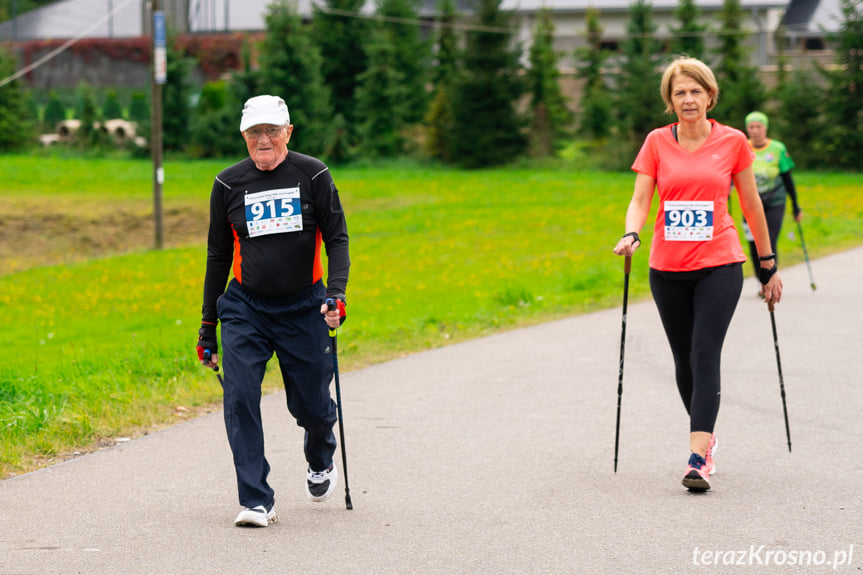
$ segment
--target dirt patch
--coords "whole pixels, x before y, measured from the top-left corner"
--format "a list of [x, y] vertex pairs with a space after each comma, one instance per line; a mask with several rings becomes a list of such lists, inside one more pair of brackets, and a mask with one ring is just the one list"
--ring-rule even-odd
[[[46, 212], [43, 204], [38, 211], [19, 205], [0, 215], [0, 275], [18, 272], [34, 267], [67, 263], [133, 251], [153, 248], [155, 244], [155, 225], [152, 209], [129, 207], [111, 210], [87, 210], [77, 206], [73, 214], [60, 208], [53, 212]], [[163, 246], [168, 248], [207, 242], [208, 214], [205, 208], [189, 205], [166, 208], [163, 212]]]

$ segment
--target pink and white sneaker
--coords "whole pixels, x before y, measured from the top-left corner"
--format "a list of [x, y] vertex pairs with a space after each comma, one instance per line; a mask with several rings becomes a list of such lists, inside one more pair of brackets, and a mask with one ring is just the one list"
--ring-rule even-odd
[[710, 489], [709, 476], [709, 470], [707, 463], [703, 457], [696, 453], [691, 453], [686, 471], [682, 483], [689, 490], [695, 492], [702, 492]]

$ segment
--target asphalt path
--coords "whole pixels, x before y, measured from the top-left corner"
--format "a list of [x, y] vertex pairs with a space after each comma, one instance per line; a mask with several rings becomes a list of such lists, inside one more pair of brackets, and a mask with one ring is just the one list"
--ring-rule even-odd
[[[859, 573], [863, 568], [863, 499], [860, 494], [863, 385], [861, 370], [863, 248], [813, 261], [817, 291], [811, 291], [805, 265], [782, 270], [785, 293], [775, 312], [793, 450], [788, 451], [770, 316], [749, 277], [725, 343], [717, 462], [712, 491], [696, 496], [679, 485], [688, 455], [688, 422], [674, 386], [671, 356], [652, 301], [629, 304], [618, 473], [612, 471], [622, 313], [619, 308], [522, 329], [422, 353], [340, 376], [353, 510], [345, 510], [343, 482], [329, 501], [316, 504], [305, 499], [301, 432], [287, 413], [283, 392], [263, 400], [266, 438], [279, 521], [265, 529], [237, 528], [231, 523], [240, 506], [220, 411], [129, 442], [0, 482], [0, 574], [441, 573]], [[632, 282], [647, 282], [633, 273]]]

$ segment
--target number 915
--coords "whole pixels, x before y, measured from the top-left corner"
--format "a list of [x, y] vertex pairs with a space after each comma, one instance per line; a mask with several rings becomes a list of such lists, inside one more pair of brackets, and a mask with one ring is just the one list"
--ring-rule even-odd
[[258, 202], [250, 205], [250, 210], [253, 216], [254, 221], [259, 220], [266, 216], [269, 219], [280, 217], [288, 217], [294, 214], [294, 207], [289, 198], [283, 198], [280, 202], [280, 208], [277, 214], [276, 202], [275, 198], [266, 202]]

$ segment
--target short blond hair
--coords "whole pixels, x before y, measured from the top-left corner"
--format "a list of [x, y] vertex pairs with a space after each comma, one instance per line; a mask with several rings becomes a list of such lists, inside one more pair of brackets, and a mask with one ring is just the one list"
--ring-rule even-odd
[[665, 113], [672, 114], [674, 110], [671, 95], [671, 87], [674, 77], [680, 75], [688, 76], [700, 84], [710, 94], [710, 102], [707, 109], [708, 111], [714, 108], [717, 102], [719, 94], [719, 88], [713, 72], [707, 65], [698, 59], [684, 56], [675, 59], [668, 65], [663, 74], [660, 87], [661, 96], [666, 106]]

